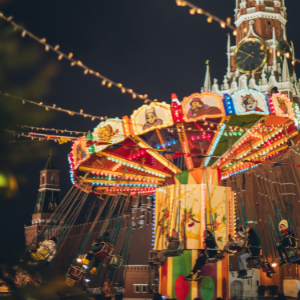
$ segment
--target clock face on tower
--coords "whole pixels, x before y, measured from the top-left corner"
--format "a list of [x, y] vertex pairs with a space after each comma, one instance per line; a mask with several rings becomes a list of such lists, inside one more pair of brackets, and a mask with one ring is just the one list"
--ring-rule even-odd
[[267, 51], [264, 42], [259, 39], [255, 38], [248, 38], [240, 43], [236, 48], [234, 55], [234, 62], [236, 67], [240, 72], [245, 73], [253, 73], [257, 71], [263, 67], [267, 59]]

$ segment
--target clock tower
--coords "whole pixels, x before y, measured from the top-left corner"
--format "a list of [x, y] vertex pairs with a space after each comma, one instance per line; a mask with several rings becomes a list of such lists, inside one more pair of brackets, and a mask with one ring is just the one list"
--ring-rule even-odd
[[215, 78], [210, 91], [220, 95], [227, 94], [231, 95], [236, 91], [242, 89], [254, 89], [264, 93], [269, 93], [272, 87], [277, 87], [280, 92], [285, 94], [293, 101], [299, 103], [300, 95], [300, 84], [297, 79], [294, 68], [294, 47], [292, 42], [288, 42], [286, 30], [287, 16], [285, 4], [285, 0], [235, 0], [236, 4], [235, 13], [235, 24], [237, 28], [237, 33], [235, 41], [235, 45], [231, 45], [232, 41], [230, 35], [228, 35], [227, 53], [227, 71], [222, 84], [220, 86]]

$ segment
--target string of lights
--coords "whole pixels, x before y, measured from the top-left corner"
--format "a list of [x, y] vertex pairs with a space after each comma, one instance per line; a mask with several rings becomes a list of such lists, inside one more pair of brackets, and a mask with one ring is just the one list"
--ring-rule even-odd
[[[294, 67], [297, 61], [299, 64], [300, 60], [300, 59], [298, 59], [294, 57], [291, 56], [293, 55], [289, 52], [287, 52], [280, 50], [278, 50], [276, 54], [278, 56], [276, 57], [281, 57], [281, 55], [285, 56], [288, 59], [292, 58], [291, 57], [293, 58], [291, 62], [291, 63]], [[273, 51], [273, 49], [268, 50], [270, 51], [271, 54]]]
[[[58, 55], [58, 60], [66, 59], [70, 61], [71, 66], [76, 66], [82, 68], [84, 75], [90, 74], [102, 80], [102, 86], [106, 86], [108, 88], [114, 86], [120, 89], [121, 93], [127, 93], [131, 94], [133, 99], [138, 98], [142, 99], [148, 102], [152, 102], [152, 100], [148, 99], [148, 95], [144, 93], [144, 95], [137, 93], [131, 89], [124, 87], [122, 83], [118, 83], [104, 76], [83, 64], [80, 60], [75, 60], [73, 57], [73, 53], [66, 54], [60, 50], [60, 45], [53, 46], [48, 43], [47, 42], [46, 38], [40, 38], [35, 35], [31, 32], [26, 29], [22, 26], [14, 22], [12, 16], [7, 17], [0, 11], [0, 18], [1, 18], [13, 26], [16, 31], [21, 31], [21, 35], [23, 38], [27, 36], [41, 44], [45, 47], [45, 52], [50, 50], [54, 52]], [[155, 98], [154, 101], [158, 101]]]
[[8, 130], [6, 130], [6, 131], [14, 136], [20, 137], [31, 138], [31, 140], [35, 140], [35, 139], [40, 141], [49, 140], [54, 140], [55, 142], [62, 141], [63, 143], [71, 141], [73, 141], [78, 138], [74, 137], [66, 136], [54, 135], [44, 134], [31, 132], [27, 133], [29, 132], [23, 133], [25, 132], [19, 132]]
[[183, 0], [175, 0], [177, 5], [180, 6], [185, 6], [190, 7], [190, 11], [189, 12], [191, 15], [200, 14], [206, 15], [208, 17], [207, 20], [208, 23], [212, 23], [213, 20], [220, 23], [221, 28], [229, 28], [233, 30], [233, 35], [237, 36], [237, 32], [236, 27], [234, 27], [231, 23], [231, 19], [229, 16], [226, 21], [226, 22], [216, 16], [215, 16], [199, 7], [187, 1]]
[[[64, 109], [55, 105], [57, 104], [49, 105], [45, 104], [42, 102], [38, 102], [31, 100], [26, 99], [21, 97], [4, 92], [0, 91], [0, 95], [14, 99], [22, 101], [22, 105], [27, 103], [39, 106], [44, 107], [46, 111], [53, 110], [62, 112], [67, 113], [72, 116], [79, 115], [87, 118], [91, 118], [92, 121], [97, 120], [103, 121], [107, 119], [107, 116], [97, 116], [85, 113], [82, 108], [79, 112], [73, 111], [69, 109]], [[195, 129], [191, 127], [187, 128], [186, 131], [203, 132], [212, 132], [217, 133], [221, 125], [222, 124], [206, 120], [205, 120], [203, 124], [204, 126], [208, 125], [212, 127], [212, 129]], [[232, 126], [224, 123], [226, 126], [226, 131], [230, 131], [232, 132], [236, 131], [245, 132], [250, 132], [251, 130], [250, 128], [246, 128], [237, 126]], [[286, 125], [280, 125], [276, 126], [272, 125], [271, 127], [263, 127], [262, 132], [266, 132], [271, 131], [277, 128], [284, 128]], [[86, 132], [73, 131], [56, 129], [48, 129], [48, 130], [59, 131], [78, 133], [82, 133], [85, 134]], [[32, 128], [44, 130], [47, 130], [40, 127], [36, 127], [28, 126], [28, 128]], [[167, 131], [171, 133], [178, 128], [173, 128]], [[138, 125], [145, 125], [143, 124], [135, 124]]]
[[[231, 19], [229, 16], [226, 20], [226, 22], [223, 20], [217, 17], [197, 6], [187, 1], [183, 0], [175, 0], [177, 5], [180, 6], [186, 6], [190, 8], [189, 12], [191, 15], [200, 14], [206, 15], [208, 17], [207, 20], [208, 23], [212, 23], [213, 20], [220, 23], [221, 28], [229, 28], [233, 30], [233, 35], [236, 36], [237, 34], [237, 29], [231, 23]], [[292, 58], [292, 54], [290, 52], [286, 52], [282, 50], [277, 50], [276, 54], [279, 58], [282, 55], [287, 57], [287, 59], [293, 58], [291, 64], [294, 66], [296, 62], [300, 63], [300, 59], [293, 57]], [[270, 49], [269, 52], [272, 53], [274, 49]]]
[[59, 111], [62, 112], [67, 113], [72, 116], [77, 115], [79, 115], [85, 117], [91, 118], [92, 121], [98, 119], [102, 121], [106, 119], [107, 117], [91, 115], [83, 112], [83, 109], [80, 110], [80, 112], [76, 112], [68, 109], [64, 109], [56, 106], [56, 104], [50, 105], [45, 104], [42, 102], [37, 102], [23, 98], [18, 96], [12, 95], [8, 93], [0, 91], [0, 95], [11, 98], [16, 99], [22, 101], [22, 104], [24, 104], [28, 103], [42, 107], [44, 107], [46, 111], [53, 110]]
[[[20, 133], [13, 131], [7, 131], [10, 133], [14, 136], [20, 137], [29, 138], [33, 141], [42, 141], [55, 140], [53, 141], [58, 142], [62, 139], [64, 139], [64, 142], [74, 141], [75, 137], [51, 135], [35, 133], [29, 132], [31, 133]], [[206, 158], [204, 157], [217, 158], [222, 158], [222, 161], [233, 161], [237, 164], [239, 163], [243, 163], [247, 162], [251, 164], [251, 163], [258, 164], [260, 160], [265, 160], [265, 158], [261, 158], [262, 157], [266, 155], [259, 155], [259, 154], [255, 156], [257, 157], [242, 158], [238, 158], [230, 156], [225, 158], [221, 156], [215, 155], [201, 155], [201, 157]], [[282, 162], [273, 161], [269, 161], [268, 163], [277, 164]], [[285, 163], [283, 164], [287, 164], [295, 166], [299, 166], [297, 164], [291, 163]], [[12, 140], [14, 141], [10, 141], [10, 143], [19, 142], [26, 142], [24, 141], [18, 141]], [[200, 154], [190, 154], [189, 152], [189, 155], [193, 156], [197, 156]], [[161, 152], [163, 150], [151, 149], [154, 151], [159, 151]], [[183, 155], [188, 153], [181, 153]], [[174, 152], [174, 154], [176, 153], [178, 152]]]
[[81, 134], [85, 134], [83, 135], [90, 133], [90, 131], [86, 132], [79, 131], [75, 131], [64, 129], [47, 128], [42, 127], [38, 127], [25, 125], [21, 125], [15, 124], [15, 126], [18, 126], [22, 128], [31, 128], [32, 130], [36, 129], [34, 130], [52, 131], [55, 131], [57, 133], [68, 133], [72, 134], [75, 133], [76, 135]]

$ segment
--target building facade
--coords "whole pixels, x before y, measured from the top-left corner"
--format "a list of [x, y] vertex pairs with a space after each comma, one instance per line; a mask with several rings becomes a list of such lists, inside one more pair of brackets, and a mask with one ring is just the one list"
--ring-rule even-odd
[[37, 200], [32, 217], [31, 226], [25, 227], [25, 243], [27, 247], [37, 234], [40, 229], [46, 224], [50, 221], [50, 217], [60, 202], [60, 171], [55, 169], [52, 157], [52, 155], [50, 155], [43, 170], [40, 171], [40, 181]]
[[300, 84], [298, 80], [294, 69], [295, 61], [295, 53], [293, 43], [288, 43], [286, 30], [287, 14], [285, 4], [285, 0], [236, 0], [236, 5], [234, 18], [237, 31], [235, 45], [231, 45], [231, 38], [228, 34], [227, 55], [227, 70], [223, 82], [220, 86], [216, 78], [211, 85], [209, 66], [207, 68], [203, 91], [213, 92], [222, 95], [226, 94], [231, 95], [236, 91], [243, 89], [253, 89], [263, 93], [269, 93], [272, 87], [276, 86], [279, 92], [285, 94], [293, 101], [299, 103], [300, 91]]

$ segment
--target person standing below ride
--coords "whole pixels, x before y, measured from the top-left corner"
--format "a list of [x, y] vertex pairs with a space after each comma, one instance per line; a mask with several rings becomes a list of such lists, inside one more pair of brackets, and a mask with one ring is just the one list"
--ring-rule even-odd
[[276, 86], [272, 86], [270, 90], [270, 95], [272, 95], [278, 93], [279, 93], [278, 88]]
[[110, 281], [110, 279], [108, 279], [104, 282], [103, 291], [104, 297], [111, 297], [115, 296], [111, 293], [111, 290], [113, 282]]
[[[281, 220], [279, 224], [279, 229], [282, 236], [283, 237], [278, 236], [279, 240], [280, 238], [280, 243], [277, 247], [277, 249], [281, 259], [279, 266], [281, 266], [285, 264], [290, 261], [286, 251], [286, 247], [295, 247], [296, 243], [294, 237], [295, 239], [295, 236], [292, 230], [289, 228], [287, 220]], [[283, 253], [285, 254], [285, 258], [283, 257]]]
[[239, 278], [247, 275], [246, 266], [246, 259], [250, 256], [250, 251], [252, 255], [253, 256], [259, 256], [260, 249], [259, 248], [259, 241], [257, 236], [256, 233], [253, 228], [249, 228], [247, 231], [248, 234], [247, 235], [248, 245], [247, 243], [248, 248], [245, 252], [245, 253], [240, 256], [238, 260], [239, 262], [239, 274], [238, 276]]
[[172, 250], [176, 250], [179, 248], [180, 242], [178, 238], [178, 233], [173, 227], [172, 231], [172, 235], [170, 237], [168, 233], [167, 232], [166, 237], [168, 241], [168, 246], [166, 250], [163, 250], [158, 253], [157, 256], [158, 261], [153, 264], [158, 265], [165, 265], [163, 264], [167, 261], [167, 257], [165, 254], [166, 251]]
[[[184, 278], [184, 280], [190, 281], [194, 280], [195, 281], [199, 280], [203, 277], [201, 274], [201, 268], [206, 264], [206, 260], [209, 258], [214, 258], [216, 254], [216, 250], [207, 250], [205, 254], [205, 250], [201, 250], [201, 256], [197, 258], [196, 262], [193, 269], [189, 275]], [[205, 249], [216, 249], [217, 245], [214, 237], [210, 231], [206, 229], [206, 236], [205, 243], [204, 245]]]

